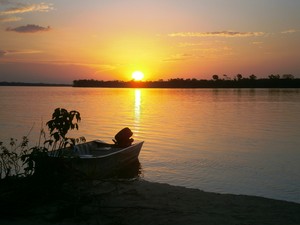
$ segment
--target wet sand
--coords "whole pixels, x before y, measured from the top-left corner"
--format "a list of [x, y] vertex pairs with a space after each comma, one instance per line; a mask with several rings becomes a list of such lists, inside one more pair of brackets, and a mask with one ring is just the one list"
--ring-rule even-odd
[[173, 186], [166, 184], [154, 183], [141, 180], [124, 181], [117, 180], [70, 182], [49, 188], [49, 186], [37, 186], [29, 188], [25, 185], [1, 188], [0, 201], [0, 225], [29, 225], [58, 224], [62, 225], [81, 224], [121, 225], [154, 224], [191, 225], [196, 224], [211, 225], [215, 224], [226, 225], [278, 225], [300, 225], [300, 204], [263, 198], [259, 197], [224, 194], [210, 193], [199, 190]]

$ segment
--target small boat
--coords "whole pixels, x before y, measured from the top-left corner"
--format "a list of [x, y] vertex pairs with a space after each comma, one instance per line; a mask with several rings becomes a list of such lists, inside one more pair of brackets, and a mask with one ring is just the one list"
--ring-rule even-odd
[[115, 144], [109, 144], [99, 140], [92, 141], [76, 145], [72, 148], [66, 148], [48, 152], [48, 156], [38, 163], [37, 162], [36, 171], [38, 173], [47, 169], [48, 173], [50, 168], [54, 171], [61, 173], [71, 172], [74, 175], [79, 176], [83, 176], [87, 178], [104, 178], [116, 175], [120, 171], [138, 163], [138, 157], [144, 142], [138, 142], [126, 147], [120, 147]]

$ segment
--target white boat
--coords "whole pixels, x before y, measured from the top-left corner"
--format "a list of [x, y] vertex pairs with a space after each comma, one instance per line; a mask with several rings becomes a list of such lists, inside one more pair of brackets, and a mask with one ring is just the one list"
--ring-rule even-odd
[[83, 176], [89, 178], [103, 178], [115, 175], [119, 171], [133, 165], [138, 161], [138, 157], [144, 142], [138, 142], [126, 147], [118, 147], [117, 145], [109, 144], [99, 140], [96, 140], [76, 145], [72, 148], [59, 149], [59, 150], [48, 152], [48, 156], [38, 163], [36, 167], [36, 174], [46, 170], [49, 175], [50, 171], [62, 173], [70, 172], [74, 175]]

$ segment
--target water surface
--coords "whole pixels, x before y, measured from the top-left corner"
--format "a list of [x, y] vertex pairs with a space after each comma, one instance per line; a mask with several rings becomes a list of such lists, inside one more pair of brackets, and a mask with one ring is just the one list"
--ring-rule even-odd
[[300, 89], [109, 89], [58, 87], [0, 87], [0, 102], [2, 107], [0, 117], [0, 140], [7, 140], [11, 137], [20, 138], [28, 132], [34, 126], [29, 138], [36, 140], [42, 123], [46, 123], [51, 117], [53, 110], [58, 107], [80, 111], [82, 118], [79, 131], [69, 134], [76, 137], [85, 136], [87, 140], [99, 139], [109, 142], [120, 129], [127, 126], [133, 130], [135, 139], [145, 141], [140, 157], [143, 173], [143, 178], [150, 181], [161, 182], [200, 189], [213, 192], [255, 195], [291, 201], [300, 202], [300, 142], [299, 138], [300, 130]]

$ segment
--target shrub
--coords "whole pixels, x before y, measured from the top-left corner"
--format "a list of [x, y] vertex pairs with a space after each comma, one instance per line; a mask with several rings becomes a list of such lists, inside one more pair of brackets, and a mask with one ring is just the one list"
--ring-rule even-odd
[[[65, 109], [61, 108], [57, 108], [52, 115], [52, 119], [47, 122], [48, 129], [50, 134], [50, 138], [46, 140], [46, 133], [42, 127], [40, 133], [39, 141], [37, 145], [30, 148], [28, 146], [28, 136], [24, 136], [20, 144], [17, 145], [17, 139], [11, 138], [9, 143], [10, 147], [4, 146], [3, 142], [0, 142], [0, 179], [11, 177], [29, 176], [33, 174], [35, 170], [36, 161], [48, 156], [49, 151], [59, 150], [67, 147], [71, 147], [81, 142], [85, 142], [85, 137], [75, 138], [70, 138], [66, 136], [69, 131], [75, 129], [79, 130], [78, 122], [81, 122], [80, 112], [73, 110], [69, 112]], [[44, 137], [44, 142], [40, 141]]]

